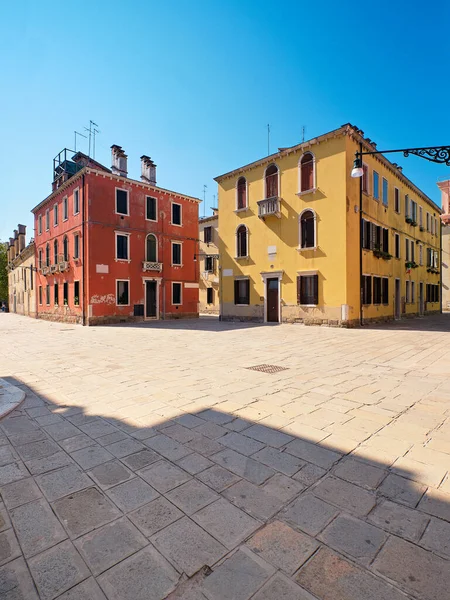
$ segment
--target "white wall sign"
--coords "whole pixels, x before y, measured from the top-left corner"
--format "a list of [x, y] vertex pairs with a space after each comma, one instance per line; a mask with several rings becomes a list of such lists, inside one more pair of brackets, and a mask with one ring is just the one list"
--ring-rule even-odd
[[224, 269], [223, 272], [223, 276], [233, 276], [233, 269]]
[[109, 273], [109, 266], [107, 265], [97, 264], [96, 267], [96, 272], [99, 273]]
[[192, 283], [186, 282], [184, 286], [186, 288], [190, 288], [195, 289], [199, 288], [199, 284], [197, 283]]

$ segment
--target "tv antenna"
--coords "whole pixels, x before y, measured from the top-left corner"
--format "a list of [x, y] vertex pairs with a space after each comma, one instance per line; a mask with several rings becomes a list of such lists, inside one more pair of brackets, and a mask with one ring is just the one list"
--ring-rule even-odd
[[90, 158], [91, 154], [91, 142], [93, 136], [93, 158], [95, 158], [95, 138], [96, 134], [101, 132], [97, 129], [98, 125], [99, 124], [97, 124], [91, 120], [90, 120], [89, 124], [89, 128], [85, 127], [84, 128], [89, 134], [89, 150], [88, 155]]
[[206, 215], [206, 191], [208, 186], [205, 183], [203, 186], [203, 204], [204, 202], [203, 209], [203, 214], [204, 212], [203, 217], [207, 216]]
[[74, 147], [75, 153], [77, 150], [77, 135], [82, 137], [86, 139], [87, 139], [87, 136], [76, 131], [74, 131]]

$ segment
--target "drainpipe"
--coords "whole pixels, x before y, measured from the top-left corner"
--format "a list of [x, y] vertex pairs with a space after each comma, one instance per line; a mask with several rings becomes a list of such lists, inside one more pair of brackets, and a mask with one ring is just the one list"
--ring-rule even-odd
[[86, 229], [85, 224], [85, 217], [86, 213], [85, 204], [85, 173], [83, 173], [82, 178], [82, 243], [81, 247], [82, 251], [82, 284], [83, 288], [82, 293], [83, 302], [82, 311], [82, 323], [84, 327], [86, 324], [86, 290], [85, 285], [86, 279], [85, 270], [86, 272], [85, 261], [85, 245], [86, 241], [85, 234]]
[[[364, 325], [363, 320], [363, 177], [359, 177], [359, 205], [360, 239], [360, 250], [359, 255], [360, 261], [360, 327]], [[362, 162], [362, 155], [363, 147], [361, 142], [359, 145], [359, 149], [361, 160]]]

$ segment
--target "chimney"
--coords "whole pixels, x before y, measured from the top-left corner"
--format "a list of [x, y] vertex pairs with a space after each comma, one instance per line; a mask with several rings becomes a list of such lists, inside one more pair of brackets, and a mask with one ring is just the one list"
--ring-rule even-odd
[[25, 249], [26, 243], [26, 226], [24, 225], [19, 224], [18, 227], [18, 231], [19, 253], [23, 251]]
[[14, 238], [9, 237], [8, 257], [8, 261], [11, 262], [13, 261], [15, 257], [14, 242]]
[[125, 177], [127, 177], [127, 156], [121, 147], [117, 145], [111, 145], [111, 158], [112, 162], [111, 169], [113, 174]]
[[14, 230], [14, 255], [15, 257], [18, 256], [19, 252], [19, 245], [18, 234], [18, 230]]
[[141, 158], [141, 180], [146, 183], [156, 186], [156, 165], [150, 157], [143, 155]]

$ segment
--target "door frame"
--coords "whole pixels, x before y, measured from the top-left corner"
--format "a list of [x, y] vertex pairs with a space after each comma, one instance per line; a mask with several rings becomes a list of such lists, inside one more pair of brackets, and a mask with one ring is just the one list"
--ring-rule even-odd
[[[161, 277], [143, 277], [144, 299], [144, 320], [149, 321], [160, 320], [160, 293]], [[146, 317], [146, 304], [147, 300], [146, 289], [146, 282], [156, 282], [156, 317]]]
[[400, 278], [396, 278], [394, 281], [394, 319], [397, 320], [401, 320], [401, 282]]
[[281, 322], [281, 301], [282, 303], [281, 294], [281, 280], [283, 276], [284, 271], [275, 271], [271, 272], [261, 272], [261, 275], [264, 286], [264, 323], [268, 323], [267, 316], [268, 307], [267, 304], [267, 279], [278, 279], [278, 324], [282, 323]]

